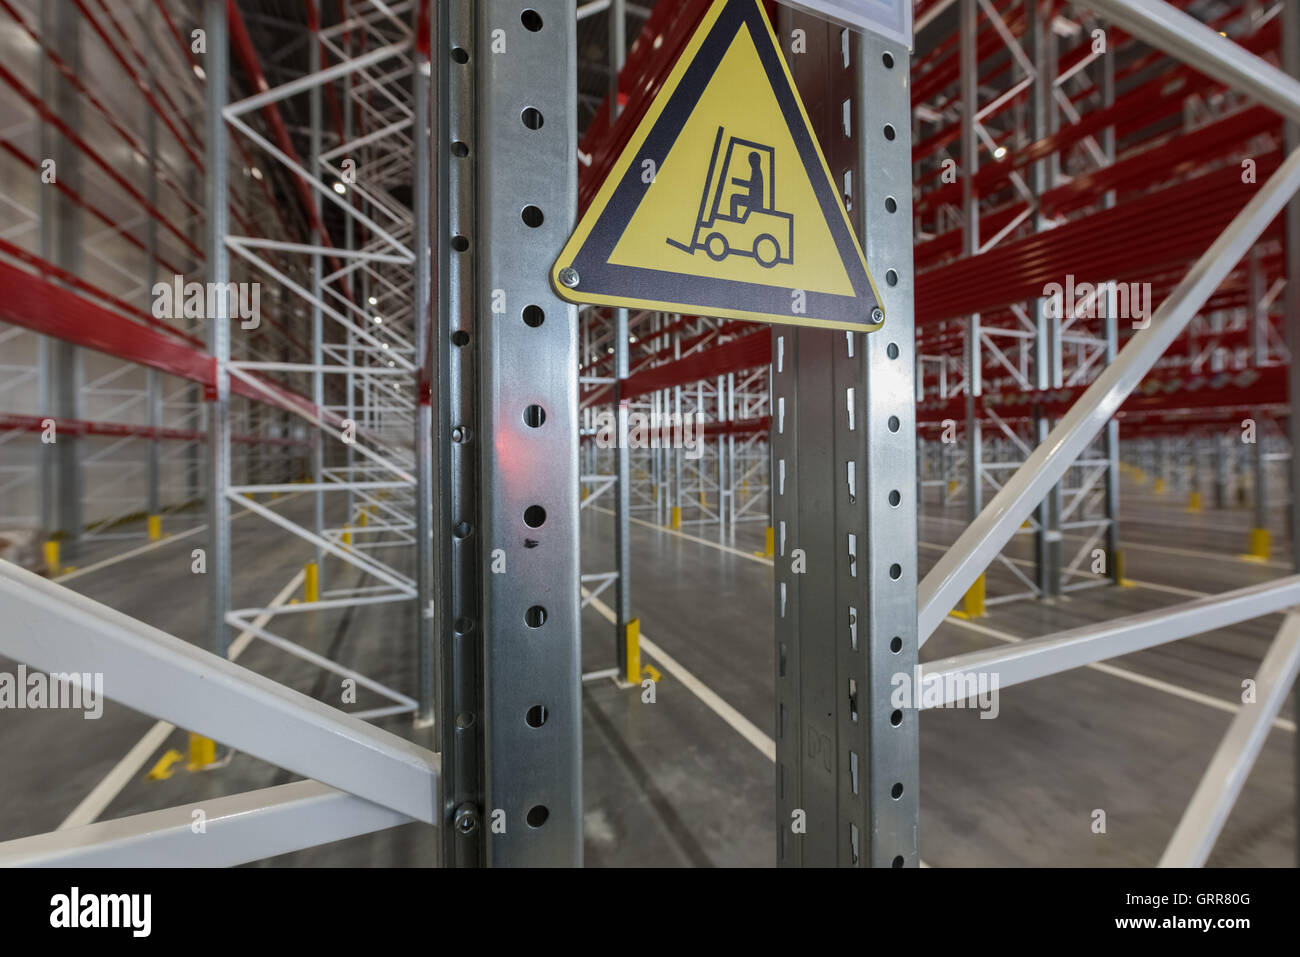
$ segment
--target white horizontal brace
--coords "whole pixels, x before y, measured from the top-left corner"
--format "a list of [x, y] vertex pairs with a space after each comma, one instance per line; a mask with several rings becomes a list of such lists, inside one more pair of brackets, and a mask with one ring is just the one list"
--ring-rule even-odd
[[1058, 673], [1266, 615], [1300, 603], [1300, 574], [1123, 618], [1091, 624], [1063, 632], [933, 661], [921, 667], [924, 681], [943, 683], [945, 706], [961, 697], [958, 676], [996, 674], [1001, 688]]
[[290, 771], [316, 779], [429, 823], [438, 819], [439, 755], [384, 731], [10, 563], [0, 561], [0, 653], [46, 672], [102, 674], [104, 695], [128, 707], [204, 735]]
[[[220, 867], [233, 866], [404, 824], [413, 819], [403, 814], [320, 783], [308, 780], [17, 839], [0, 843], [0, 867]], [[202, 812], [203, 830], [196, 833], [196, 812]]]

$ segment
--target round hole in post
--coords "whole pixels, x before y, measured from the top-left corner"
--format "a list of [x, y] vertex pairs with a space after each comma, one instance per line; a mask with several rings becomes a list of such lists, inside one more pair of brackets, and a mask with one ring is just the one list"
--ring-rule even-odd
[[526, 107], [521, 114], [521, 119], [525, 127], [531, 130], [540, 130], [544, 124], [544, 118], [542, 113], [534, 107]]
[[897, 202], [895, 198], [891, 196], [885, 198], [885, 205], [886, 211], [891, 214], [895, 213], [897, 210]]
[[452, 237], [450, 244], [453, 250], [457, 252], [466, 252], [469, 248], [469, 240], [464, 235], [457, 235]]
[[473, 620], [467, 617], [458, 617], [454, 623], [454, 628], [457, 633], [462, 635], [467, 634], [473, 630]]
[[527, 526], [531, 528], [537, 528], [542, 526], [546, 519], [546, 512], [544, 508], [538, 505], [532, 505], [527, 508], [524, 513], [524, 521]]
[[538, 428], [545, 422], [546, 416], [545, 410], [541, 405], [535, 404], [530, 404], [524, 411], [524, 420], [527, 425], [532, 428]]
[[522, 317], [525, 324], [533, 328], [539, 327], [543, 324], [545, 317], [544, 311], [538, 305], [527, 305], [522, 312]]
[[891, 269], [886, 272], [886, 281], [889, 286], [892, 287], [896, 286], [898, 282], [898, 274], [895, 270]]
[[895, 563], [889, 567], [889, 577], [895, 581], [901, 578], [902, 571], [901, 564]]
[[466, 64], [469, 60], [469, 53], [464, 48], [458, 47], [454, 47], [451, 51], [451, 56], [453, 61], [459, 64]]
[[464, 347], [470, 342], [470, 336], [465, 330], [457, 330], [450, 336], [452, 344], [458, 347]]
[[889, 343], [886, 350], [887, 357], [891, 359], [896, 359], [899, 354], [899, 350], [897, 344], [893, 343]]
[[891, 796], [894, 800], [898, 800], [904, 792], [904, 785], [900, 782], [896, 782], [891, 789]]
[[538, 805], [531, 808], [526, 814], [526, 821], [530, 827], [538, 828], [545, 824], [549, 816], [549, 811], [544, 805]]
[[453, 528], [453, 533], [457, 539], [463, 540], [469, 536], [471, 531], [471, 525], [467, 522], [462, 521], [455, 524]]
[[887, 141], [893, 141], [896, 136], [896, 131], [892, 124], [886, 124], [882, 130]]
[[890, 416], [887, 422], [887, 427], [891, 433], [895, 433], [899, 431], [901, 424], [897, 416]]
[[539, 728], [544, 725], [547, 719], [548, 715], [546, 708], [542, 705], [535, 705], [526, 712], [526, 721], [529, 726], [535, 728]]
[[547, 619], [547, 611], [545, 607], [540, 605], [534, 605], [527, 609], [524, 616], [526, 624], [531, 628], [539, 628], [544, 624]]
[[544, 218], [543, 214], [539, 207], [532, 205], [528, 205], [522, 210], [521, 217], [524, 223], [531, 228], [536, 228], [542, 225]]
[[891, 490], [888, 495], [888, 501], [891, 506], [896, 507], [901, 503], [901, 493], [897, 490]]
[[885, 51], [882, 54], [882, 64], [888, 69], [892, 69], [894, 65], [894, 59], [892, 53]]
[[458, 158], [464, 158], [468, 156], [469, 152], [468, 144], [458, 140], [451, 143], [450, 148], [452, 155]]
[[457, 729], [463, 730], [472, 727], [475, 722], [475, 718], [473, 712], [462, 712], [457, 715], [455, 723]]
[[896, 654], [901, 652], [903, 643], [901, 637], [896, 636], [891, 639], [889, 647], [891, 652]]
[[899, 855], [894, 858], [892, 862], [892, 868], [903, 868], [905, 861], [903, 856]]
[[897, 727], [901, 724], [903, 716], [902, 711], [895, 709], [890, 716], [890, 722], [892, 726]]
[[537, 32], [541, 30], [543, 25], [542, 17], [534, 9], [528, 8], [523, 10], [520, 17], [522, 25], [530, 32]]

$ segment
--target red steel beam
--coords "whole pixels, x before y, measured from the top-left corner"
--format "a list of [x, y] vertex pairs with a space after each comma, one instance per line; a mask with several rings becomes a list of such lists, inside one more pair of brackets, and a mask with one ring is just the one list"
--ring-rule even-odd
[[[155, 427], [137, 424], [95, 421], [47, 416], [0, 413], [0, 431], [19, 431], [37, 433], [44, 431], [46, 419], [54, 419], [59, 433], [77, 436], [134, 437], [161, 440], [188, 441], [206, 440], [207, 433], [203, 431]], [[248, 445], [304, 446], [309, 444], [307, 440], [249, 434], [238, 434], [231, 437], [231, 442]]]

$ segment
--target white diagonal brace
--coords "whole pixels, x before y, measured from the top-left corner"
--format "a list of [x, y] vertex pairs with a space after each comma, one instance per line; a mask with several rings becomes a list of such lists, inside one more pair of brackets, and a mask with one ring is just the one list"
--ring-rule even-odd
[[1287, 118], [1300, 122], [1300, 82], [1247, 50], [1194, 17], [1161, 0], [1084, 0], [1084, 4], [1134, 36], [1277, 111]]
[[1291, 154], [1200, 258], [1154, 314], [1147, 327], [1135, 333], [1116, 358], [1085, 391], [1035, 451], [934, 566], [919, 586], [918, 605], [919, 623], [918, 640], [923, 645], [962, 596], [1112, 416], [1300, 187], [1300, 150]]
[[426, 822], [438, 821], [439, 756], [433, 753], [8, 562], [0, 561], [0, 653], [50, 673], [103, 674], [103, 695], [133, 709], [202, 734], [298, 774], [315, 779]]
[[1199, 867], [1204, 865], [1237, 799], [1300, 668], [1300, 612], [1293, 608], [1284, 621], [1257, 672], [1254, 703], [1243, 706], [1234, 718], [1159, 862], [1160, 867]]

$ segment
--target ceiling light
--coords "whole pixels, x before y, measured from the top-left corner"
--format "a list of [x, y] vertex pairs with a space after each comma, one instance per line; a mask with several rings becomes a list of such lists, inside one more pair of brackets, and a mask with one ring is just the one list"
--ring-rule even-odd
[[343, 196], [346, 192], [346, 187], [340, 182], [336, 182], [333, 184], [333, 188], [336, 193]]

